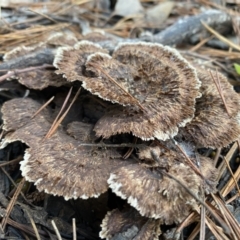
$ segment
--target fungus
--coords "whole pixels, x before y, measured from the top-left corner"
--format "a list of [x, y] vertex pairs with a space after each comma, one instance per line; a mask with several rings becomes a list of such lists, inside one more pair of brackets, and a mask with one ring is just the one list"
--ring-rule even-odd
[[[202, 94], [201, 98], [197, 99], [195, 116], [191, 122], [187, 124], [184, 128], [180, 130], [179, 135], [185, 138], [185, 140], [193, 142], [196, 145], [202, 147], [211, 147], [213, 148], [224, 147], [226, 146], [238, 138], [240, 134], [240, 99], [238, 93], [235, 92], [231, 84], [227, 80], [225, 76], [219, 73], [218, 72], [218, 77], [221, 91], [226, 103], [225, 108], [223, 101], [217, 88], [209, 72], [202, 70], [198, 69], [198, 76], [202, 83], [200, 90]], [[226, 107], [228, 108], [228, 112], [227, 113]], [[216, 74], [214, 77], [217, 79]]]
[[[58, 76], [54, 71], [53, 69], [45, 68], [37, 68], [32, 67], [34, 68], [24, 71], [14, 71], [14, 75], [13, 75], [7, 80], [17, 79], [19, 83], [31, 89], [41, 90], [49, 86], [59, 87], [67, 84], [67, 82], [62, 76]], [[35, 57], [37, 57], [37, 52], [44, 48], [44, 44], [40, 44], [40, 45], [33, 47], [26, 47], [24, 46], [18, 47], [5, 54], [4, 58], [5, 62], [13, 60], [17, 58], [20, 58], [26, 55], [32, 56], [29, 61], [32, 62], [28, 65], [32, 66], [36, 66], [38, 64], [36, 63], [35, 62]]]
[[62, 47], [57, 50], [54, 61], [53, 65], [58, 69], [56, 72], [58, 74], [63, 74], [63, 76], [68, 79], [67, 80], [71, 82], [72, 81], [80, 80], [81, 81], [86, 77], [84, 72], [85, 70], [85, 63], [89, 55], [93, 54], [97, 52], [108, 53], [107, 50], [103, 49], [100, 45], [87, 41], [82, 41], [75, 44], [74, 47]]
[[140, 104], [138, 100], [134, 98], [131, 94], [131, 87], [134, 86], [132, 73], [132, 69], [128, 66], [121, 63], [117, 61], [110, 56], [106, 54], [100, 53], [96, 53], [89, 56], [86, 63], [86, 71], [89, 71], [95, 75], [88, 78], [82, 79], [83, 83], [82, 86], [93, 94], [97, 95], [102, 99], [110, 101], [114, 103], [118, 103], [122, 105], [138, 105]]
[[[114, 149], [94, 147], [81, 146], [81, 141], [67, 135], [63, 128], [59, 128], [57, 132], [52, 137], [47, 139], [43, 139], [51, 126], [53, 120], [51, 116], [50, 111], [46, 108], [39, 113], [33, 120], [31, 117], [40, 107], [39, 103], [30, 99], [18, 99], [16, 98], [3, 104], [2, 110], [4, 123], [3, 129], [10, 132], [5, 137], [2, 144], [2, 148], [11, 142], [20, 141], [25, 143], [30, 147], [26, 151], [20, 168], [27, 181], [34, 182], [38, 190], [55, 195], [63, 196], [66, 200], [72, 198], [81, 198], [85, 199], [91, 197], [97, 197], [108, 189], [107, 179], [112, 171], [116, 168], [132, 162], [121, 160], [121, 154]], [[79, 136], [85, 133], [71, 133], [71, 135]], [[71, 132], [72, 127], [67, 130]], [[85, 131], [84, 127], [80, 128]], [[14, 111], [14, 118], [12, 117]]]
[[125, 84], [127, 92], [132, 95], [134, 99], [137, 99], [140, 104], [140, 108], [129, 106], [124, 107], [118, 106], [108, 111], [97, 123], [94, 129], [97, 135], [106, 138], [116, 134], [130, 132], [134, 135], [145, 140], [156, 138], [161, 140], [165, 140], [176, 135], [179, 127], [183, 127], [193, 119], [195, 108], [195, 99], [200, 96], [199, 90], [200, 84], [195, 69], [175, 50], [158, 44], [140, 43], [125, 43], [118, 46], [113, 53], [112, 57], [122, 63], [131, 67], [132, 71], [133, 81], [130, 77], [124, 79], [127, 83]]
[[[127, 200], [130, 205], [138, 210], [141, 215], [150, 218], [160, 219], [162, 223], [169, 224], [182, 222], [181, 221], [189, 214], [191, 209], [195, 209], [197, 205], [197, 200], [195, 199], [177, 182], [162, 173], [166, 172], [170, 175], [174, 176], [194, 194], [199, 198], [201, 197], [201, 190], [205, 187], [206, 183], [188, 166], [180, 161], [183, 160], [183, 156], [171, 150], [167, 151], [165, 150], [160, 153], [158, 166], [149, 164], [133, 164], [119, 168], [111, 173], [108, 183], [113, 192], [122, 198]], [[211, 182], [205, 190], [207, 192], [214, 192], [217, 179], [217, 172], [209, 159], [201, 156], [199, 156], [200, 164], [200, 169], [207, 182]], [[151, 146], [149, 151], [152, 151]]]
[[119, 209], [115, 209], [110, 212], [108, 212], [103, 220], [101, 225], [102, 229], [101, 228], [100, 236], [103, 240], [105, 238], [108, 240], [112, 239], [116, 239], [132, 240], [130, 239], [139, 240], [157, 240], [161, 233], [160, 226], [160, 220], [150, 219], [141, 216], [135, 209], [127, 206], [124, 210], [120, 211]]

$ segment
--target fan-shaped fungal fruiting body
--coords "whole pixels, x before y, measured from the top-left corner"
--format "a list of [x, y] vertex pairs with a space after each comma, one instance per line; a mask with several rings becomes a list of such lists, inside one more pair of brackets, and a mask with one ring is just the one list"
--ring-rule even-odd
[[53, 65], [58, 69], [56, 72], [58, 74], [63, 74], [63, 76], [67, 78], [68, 82], [69, 81], [83, 80], [86, 77], [84, 72], [85, 70], [85, 63], [86, 61], [88, 56], [97, 52], [107, 53], [108, 51], [104, 49], [99, 45], [88, 41], [82, 41], [75, 44], [74, 47], [62, 47], [58, 49], [56, 54], [55, 57]]
[[[22, 63], [26, 65], [30, 65], [32, 68], [32, 70], [20, 71], [14, 71], [14, 75], [13, 75], [7, 80], [17, 79], [19, 83], [31, 89], [36, 89], [41, 90], [50, 86], [59, 87], [67, 84], [67, 81], [61, 76], [57, 75], [53, 69], [45, 68], [35, 68], [31, 66], [41, 65], [45, 63], [44, 51], [49, 51], [46, 49], [44, 50], [44, 44], [42, 43], [37, 46], [33, 47], [26, 47], [24, 46], [18, 47], [9, 52], [4, 55], [4, 62], [14, 60], [18, 57]], [[28, 63], [26, 63], [26, 60], [20, 59], [26, 55], [28, 55]], [[38, 50], [43, 52], [41, 54], [37, 54]], [[52, 63], [51, 60], [48, 59], [48, 63]], [[38, 61], [35, 60], [36, 56], [38, 56]], [[21, 64], [18, 68], [22, 68]], [[41, 62], [41, 57], [42, 59], [43, 62]], [[10, 66], [11, 68], [11, 63]]]
[[62, 73], [70, 81], [79, 80], [83, 82], [82, 86], [92, 93], [106, 100], [125, 106], [125, 107], [118, 106], [114, 109], [110, 110], [104, 117], [99, 120], [95, 127], [96, 135], [106, 138], [119, 133], [130, 133], [145, 140], [157, 138], [163, 140], [165, 140], [176, 135], [179, 127], [184, 126], [193, 118], [195, 109], [195, 99], [200, 96], [199, 90], [200, 84], [195, 69], [174, 49], [157, 44], [143, 43], [121, 44], [117, 46], [111, 57], [107, 52], [97, 45], [86, 41], [82, 41], [73, 48], [60, 48], [55, 58], [54, 66], [58, 68], [57, 73]]
[[[32, 119], [32, 115], [39, 109], [40, 104], [34, 100], [28, 99], [17, 99], [17, 98], [4, 103], [2, 109], [4, 124], [4, 129], [11, 132], [5, 136], [2, 146], [3, 147], [12, 142], [21, 141], [27, 144], [30, 148], [26, 150], [21, 166], [22, 175], [30, 182], [35, 182], [37, 189], [55, 195], [64, 196], [65, 199], [75, 198], [82, 198], [97, 197], [108, 189], [107, 179], [112, 171], [116, 168], [132, 162], [121, 160], [121, 154], [115, 149], [81, 146], [81, 141], [69, 136], [63, 129], [59, 129], [51, 138], [43, 139], [50, 128], [53, 121], [51, 116], [51, 112], [45, 109]], [[78, 129], [78, 132], [74, 134], [70, 125], [68, 129], [72, 136], [84, 136], [84, 133], [79, 133], [80, 129], [85, 132], [84, 126]], [[12, 112], [8, 109], [14, 109], [14, 118], [12, 118]]]
[[[122, 198], [127, 200], [130, 205], [137, 209], [142, 216], [159, 219], [166, 224], [179, 223], [189, 214], [191, 209], [194, 209], [197, 205], [197, 200], [188, 193], [185, 188], [179, 185], [179, 183], [163, 174], [161, 171], [165, 171], [170, 175], [174, 176], [187, 188], [196, 196], [200, 198], [202, 189], [205, 184], [203, 180], [188, 166], [180, 161], [184, 161], [183, 156], [170, 150], [168, 152], [164, 151], [160, 154], [159, 159], [160, 161], [158, 166], [149, 164], [140, 165], [138, 164], [133, 164], [119, 168], [111, 173], [108, 183], [113, 192]], [[216, 170], [208, 158], [206, 158], [199, 156], [202, 174], [211, 184], [206, 188], [207, 192], [215, 191], [215, 188], [217, 176]], [[165, 161], [169, 161], [168, 165], [164, 164]]]
[[[186, 125], [186, 127], [180, 130], [180, 136], [184, 136], [185, 139], [192, 142], [197, 146], [202, 147], [211, 147], [215, 148], [220, 147], [224, 147], [226, 146], [238, 138], [240, 134], [240, 99], [238, 93], [235, 92], [232, 86], [222, 74], [218, 73], [214, 73], [213, 76], [215, 79], [216, 83], [214, 83], [214, 80], [211, 75], [210, 72], [198, 69], [198, 76], [202, 83], [200, 90], [202, 94], [201, 98], [197, 99], [195, 116], [191, 122]], [[220, 93], [216, 85], [219, 84], [221, 93]], [[226, 104], [225, 107], [223, 100]], [[221, 96], [222, 93], [223, 99]]]
[[119, 239], [150, 240], [158, 240], [161, 233], [160, 226], [160, 220], [150, 219], [143, 217], [133, 208], [129, 207], [125, 207], [122, 211], [115, 209], [110, 212], [108, 212], [102, 222], [101, 226], [102, 228], [100, 233], [100, 237], [107, 240], [114, 239]]
[[140, 43], [131, 43], [126, 44], [120, 44], [115, 50], [112, 57], [125, 65], [130, 66], [132, 77], [124, 80], [127, 81], [125, 89], [129, 93], [138, 101], [141, 107], [137, 108], [132, 106], [123, 108], [117, 106], [109, 111], [104, 117], [99, 120], [95, 127], [96, 134], [107, 138], [115, 134], [129, 132], [136, 136], [146, 140], [156, 138], [161, 140], [165, 140], [176, 135], [180, 126], [184, 126], [193, 118], [195, 109], [195, 99], [200, 96], [199, 89], [200, 83], [197, 77], [195, 69], [175, 50], [158, 44]]

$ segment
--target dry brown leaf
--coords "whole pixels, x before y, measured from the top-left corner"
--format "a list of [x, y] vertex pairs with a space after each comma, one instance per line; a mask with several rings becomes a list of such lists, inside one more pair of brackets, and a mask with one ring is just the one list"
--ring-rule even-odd
[[100, 233], [100, 238], [109, 240], [114, 238], [118, 239], [122, 239], [147, 240], [158, 240], [161, 233], [160, 226], [160, 221], [158, 220], [150, 219], [143, 217], [133, 208], [129, 207], [125, 207], [125, 209], [121, 210], [115, 209], [108, 213], [103, 220], [101, 225], [102, 229]]

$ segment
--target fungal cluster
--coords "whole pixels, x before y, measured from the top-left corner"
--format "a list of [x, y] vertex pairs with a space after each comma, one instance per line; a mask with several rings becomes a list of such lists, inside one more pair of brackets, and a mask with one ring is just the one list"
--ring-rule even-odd
[[[221, 95], [208, 71], [196, 68], [181, 56], [177, 50], [158, 44], [142, 43], [120, 43], [111, 54], [99, 45], [88, 41], [81, 41], [72, 46], [59, 47], [52, 62], [56, 69], [31, 73], [22, 73], [16, 76], [21, 84], [33, 89], [41, 89], [51, 86], [63, 86], [63, 91], [71, 86], [81, 85], [84, 89], [61, 125], [51, 137], [45, 138], [60, 107], [62, 94], [56, 95], [54, 109], [49, 105], [34, 116], [43, 103], [30, 97], [15, 99], [5, 102], [1, 110], [4, 124], [3, 128], [6, 133], [2, 142], [2, 148], [8, 144], [17, 141], [25, 143], [28, 147], [21, 165], [22, 174], [27, 181], [34, 182], [38, 190], [55, 195], [63, 196], [66, 200], [71, 199], [97, 197], [109, 188], [118, 196], [126, 200], [129, 205], [122, 210], [116, 209], [107, 213], [102, 223], [101, 238], [111, 239], [126, 234], [131, 235], [133, 239], [157, 239], [161, 232], [159, 226], [165, 224], [180, 223], [192, 210], [197, 209], [203, 192], [207, 194], [215, 192], [218, 174], [211, 159], [200, 155], [196, 149], [200, 147], [210, 147], [214, 148], [226, 146], [238, 138], [240, 134], [240, 99], [225, 77], [219, 73], [215, 76], [221, 89]], [[133, 146], [126, 159], [123, 156], [126, 149], [120, 145], [134, 142], [140, 143]], [[182, 148], [182, 152], [173, 144], [176, 140]], [[187, 158], [197, 167], [199, 172], [188, 163]], [[34, 81], [38, 74], [42, 81]], [[120, 148], [112, 147], [118, 142]], [[190, 152], [185, 148], [190, 145]], [[33, 50], [25, 48], [26, 52]], [[11, 59], [11, 53], [6, 57]], [[170, 177], [175, 176], [178, 181]], [[190, 190], [194, 197], [186, 189]]]

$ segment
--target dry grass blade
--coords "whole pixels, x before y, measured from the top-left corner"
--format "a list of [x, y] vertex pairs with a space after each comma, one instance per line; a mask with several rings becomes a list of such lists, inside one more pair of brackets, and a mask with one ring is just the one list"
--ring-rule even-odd
[[18, 156], [17, 158], [9, 161], [4, 162], [0, 164], [0, 167], [4, 167], [4, 166], [13, 164], [14, 163], [20, 162], [23, 158], [23, 156]]
[[214, 166], [216, 166], [220, 156], [222, 148], [221, 150], [221, 148], [217, 148], [217, 150], [216, 154], [214, 158]]
[[161, 173], [166, 176], [174, 180], [175, 181], [181, 186], [195, 199], [211, 213], [212, 215], [220, 224], [227, 233], [229, 232], [229, 229], [225, 222], [223, 221], [222, 220], [217, 213], [210, 208], [206, 203], [199, 198], [189, 189], [180, 181], [176, 178], [165, 171], [162, 171], [161, 169]]
[[[32, 228], [32, 227], [16, 222], [9, 218], [8, 217], [7, 223], [12, 226], [18, 229], [19, 229], [24, 232], [31, 236], [36, 237], [36, 236], [33, 229]], [[41, 235], [45, 235], [45, 232], [43, 230], [39, 230], [39, 232]]]
[[[18, 186], [17, 185], [7, 171], [2, 167], [0, 167], [1, 169], [8, 178], [13, 186], [17, 189], [18, 189]], [[33, 204], [29, 202], [22, 191], [20, 191], [20, 193], [22, 197], [25, 201], [27, 203], [31, 206], [34, 207]], [[14, 188], [13, 191], [15, 190]]]
[[77, 240], [77, 236], [76, 227], [76, 219], [74, 218], [72, 219], [73, 231], [73, 240]]
[[224, 97], [222, 92], [220, 83], [219, 78], [219, 76], [217, 70], [216, 73], [217, 79], [215, 79], [211, 71], [210, 70], [210, 74], [218, 90], [219, 94], [220, 95], [224, 105], [227, 113], [230, 118], [231, 118], [231, 116], [228, 108]]
[[208, 216], [206, 219], [206, 223], [208, 227], [213, 234], [217, 240], [229, 240], [229, 238], [223, 233], [222, 229], [217, 226]]
[[238, 183], [235, 178], [230, 166], [229, 163], [225, 158], [224, 156], [223, 158], [231, 175], [235, 185], [237, 189], [239, 196], [240, 194], [240, 190], [238, 184]]
[[173, 139], [172, 139], [174, 143], [184, 156], [186, 160], [189, 165], [196, 173], [197, 174], [207, 183], [206, 179], [204, 177], [198, 168], [196, 167], [188, 156], [179, 144]]
[[44, 104], [39, 108], [39, 110], [35, 111], [37, 112], [33, 114], [32, 118], [33, 118], [38, 114], [47, 106], [54, 100], [54, 96], [51, 98]]
[[[131, 148], [129, 148], [127, 152], [124, 154], [123, 158], [125, 159], [129, 158], [132, 153], [134, 149], [133, 147]], [[134, 137], [133, 144], [137, 144], [137, 139], [138, 138]]]
[[239, 166], [235, 173], [233, 175], [225, 186], [221, 191], [221, 195], [224, 197], [226, 197], [227, 194], [235, 187], [235, 183], [239, 181], [240, 177], [240, 166]]
[[38, 12], [31, 9], [29, 9], [27, 10], [37, 14], [38, 15], [39, 15], [57, 24], [58, 24], [58, 22], [45, 14], [41, 13]]
[[47, 138], [50, 138], [54, 133], [57, 129], [58, 127], [61, 123], [69, 111], [73, 104], [76, 100], [79, 94], [80, 94], [81, 88], [79, 88], [79, 89], [75, 95], [74, 98], [65, 112], [61, 117], [52, 128], [50, 132], [49, 130], [49, 134], [47, 134]]
[[25, 209], [26, 212], [29, 218], [34, 231], [36, 236], [37, 240], [41, 240], [38, 230], [34, 221], [27, 209]]
[[[235, 142], [225, 157], [226, 161], [228, 161], [229, 162], [234, 154], [235, 154], [238, 149], [238, 144], [239, 143]], [[226, 167], [226, 165], [224, 161], [223, 161], [219, 167], [218, 168], [219, 172], [219, 176], [218, 180], [220, 180], [221, 176], [222, 176], [224, 171], [225, 171]], [[222, 192], [220, 193], [224, 196], [222, 197], [225, 197]]]
[[[201, 206], [201, 218], [200, 231], [200, 235], [199, 240], [205, 240], [205, 236], [206, 232], [205, 230], [206, 218], [206, 214], [205, 207], [203, 206]], [[205, 199], [202, 200], [205, 201]]]
[[44, 139], [48, 138], [52, 131], [52, 130], [59, 119], [60, 116], [66, 106], [67, 103], [69, 99], [72, 92], [72, 87], [71, 87], [65, 100], [64, 101], [64, 102], [60, 110], [53, 123], [51, 127], [46, 135]]
[[124, 88], [114, 79], [105, 71], [97, 65], [92, 63], [90, 64], [92, 65], [97, 69], [103, 73], [116, 85], [122, 90], [131, 98], [133, 99], [133, 100], [140, 108], [141, 109], [144, 111], [144, 108], [136, 98], [135, 98]]
[[193, 52], [196, 51], [202, 46], [214, 37], [210, 37], [205, 39], [204, 39], [200, 41], [200, 42], [190, 49], [188, 50]]
[[57, 236], [57, 238], [58, 240], [62, 240], [61, 236], [57, 227], [53, 219], [51, 222], [51, 223]]
[[20, 193], [25, 182], [25, 180], [23, 177], [19, 184], [16, 191], [15, 192], [6, 210], [6, 214], [3, 218], [1, 224], [3, 230], [4, 230], [8, 221], [8, 219], [13, 208], [18, 196]]
[[231, 239], [237, 240], [239, 238], [236, 236], [240, 236], [240, 228], [238, 223], [232, 214], [228, 209], [223, 201], [217, 196], [213, 194], [212, 195], [212, 196], [218, 207], [224, 219], [230, 230], [230, 233]]
[[215, 35], [218, 39], [229, 45], [231, 47], [239, 51], [240, 51], [240, 47], [236, 44], [228, 40], [228, 39], [224, 37], [209, 26], [205, 23], [202, 21], [203, 26], [210, 32]]

